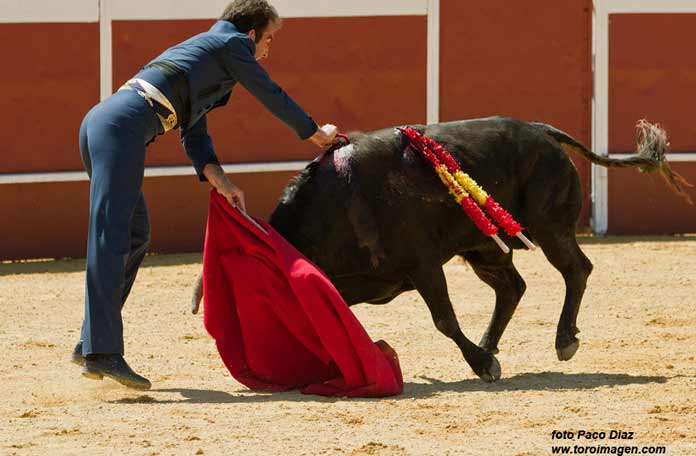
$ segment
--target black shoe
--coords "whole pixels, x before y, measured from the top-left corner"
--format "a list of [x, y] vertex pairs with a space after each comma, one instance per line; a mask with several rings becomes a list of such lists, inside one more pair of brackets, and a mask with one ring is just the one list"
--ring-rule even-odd
[[88, 355], [85, 359], [82, 375], [91, 379], [100, 380], [105, 376], [114, 380], [130, 388], [141, 390], [149, 390], [151, 387], [151, 382], [147, 379], [134, 372], [128, 365], [122, 355], [118, 354], [96, 354], [92, 355]]
[[79, 341], [75, 347], [72, 353], [71, 358], [71, 362], [82, 367], [84, 364], [85, 359], [82, 353], [82, 341]]

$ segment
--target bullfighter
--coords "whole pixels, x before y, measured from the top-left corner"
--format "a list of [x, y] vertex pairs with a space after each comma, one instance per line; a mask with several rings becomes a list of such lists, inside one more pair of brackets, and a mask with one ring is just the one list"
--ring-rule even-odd
[[258, 61], [267, 57], [275, 35], [282, 25], [277, 10], [265, 0], [235, 0], [228, 4], [220, 18], [209, 30], [168, 49], [149, 63], [115, 93], [91, 109], [83, 120], [79, 134], [79, 146], [85, 168], [90, 177], [90, 201], [86, 269], [85, 307], [81, 337], [72, 354], [72, 361], [83, 367], [83, 376], [93, 379], [111, 378], [130, 388], [150, 389], [150, 381], [132, 370], [124, 359], [123, 323], [121, 313], [149, 244], [150, 224], [142, 188], [146, 148], [157, 136], [178, 128], [183, 146], [201, 181], [208, 181], [232, 205], [245, 212], [244, 193], [223, 173], [207, 130], [207, 113], [226, 104], [233, 88], [240, 83], [273, 114], [288, 125], [303, 141], [308, 139], [322, 149], [332, 145], [337, 129], [330, 125], [319, 128], [313, 119], [272, 79]]

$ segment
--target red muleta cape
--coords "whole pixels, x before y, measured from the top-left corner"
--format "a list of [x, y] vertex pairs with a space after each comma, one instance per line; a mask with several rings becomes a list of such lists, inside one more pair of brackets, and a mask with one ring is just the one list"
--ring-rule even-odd
[[403, 380], [396, 352], [385, 341], [373, 342], [328, 278], [269, 225], [262, 221], [256, 220], [269, 234], [264, 233], [216, 192], [211, 191], [204, 255], [204, 325], [214, 339], [223, 361], [234, 378], [251, 389], [261, 391], [278, 391], [301, 388], [303, 393], [337, 396], [381, 397], [399, 394], [403, 389]]

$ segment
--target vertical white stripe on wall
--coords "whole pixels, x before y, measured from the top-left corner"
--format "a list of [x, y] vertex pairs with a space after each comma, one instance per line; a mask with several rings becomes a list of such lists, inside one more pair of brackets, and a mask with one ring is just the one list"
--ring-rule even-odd
[[[594, 83], [594, 123], [593, 149], [597, 154], [608, 155], [608, 96], [609, 74], [609, 31], [608, 14], [605, 7], [605, 0], [595, 0], [595, 24]], [[608, 169], [592, 164], [592, 226], [594, 233], [602, 235], [606, 233], [608, 228]]]
[[427, 100], [427, 123], [431, 124], [439, 122], [439, 110], [440, 92], [439, 88], [440, 68], [440, 0], [428, 0], [427, 33], [427, 88], [426, 92]]
[[109, 8], [110, 2], [119, 0], [100, 0], [99, 14], [100, 22], [100, 99], [103, 100], [112, 94], [113, 55], [112, 44], [112, 21]]

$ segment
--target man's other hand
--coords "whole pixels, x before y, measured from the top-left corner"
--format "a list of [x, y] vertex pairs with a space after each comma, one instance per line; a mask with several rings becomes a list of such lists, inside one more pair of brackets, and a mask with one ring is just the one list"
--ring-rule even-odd
[[218, 193], [224, 196], [231, 205], [237, 208], [243, 212], [246, 212], [245, 204], [244, 193], [240, 188], [230, 182], [229, 181], [229, 185], [223, 185], [217, 189]]
[[232, 206], [236, 207], [242, 211], [246, 212], [244, 193], [241, 189], [231, 182], [220, 165], [213, 163], [209, 163], [203, 168], [203, 173], [210, 183], [216, 189], [219, 194], [223, 195]]

